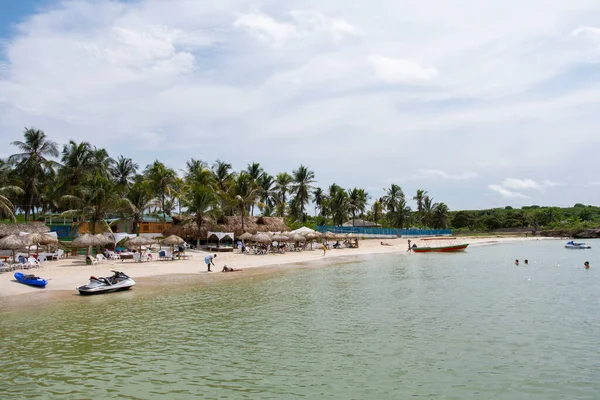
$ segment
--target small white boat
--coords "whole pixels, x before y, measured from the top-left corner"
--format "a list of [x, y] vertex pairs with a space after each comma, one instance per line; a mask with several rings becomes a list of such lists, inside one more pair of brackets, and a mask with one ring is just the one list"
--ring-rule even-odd
[[584, 244], [586, 243], [570, 241], [566, 243], [565, 248], [570, 249], [591, 249], [591, 246]]

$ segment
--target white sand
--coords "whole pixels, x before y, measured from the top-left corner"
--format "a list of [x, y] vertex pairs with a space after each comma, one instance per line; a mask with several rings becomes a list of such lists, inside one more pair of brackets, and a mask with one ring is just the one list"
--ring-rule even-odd
[[[406, 253], [408, 246], [406, 238], [382, 240], [392, 246], [381, 246], [381, 239], [361, 240], [358, 249], [330, 249], [324, 257], [322, 250], [291, 252], [284, 254], [251, 255], [235, 253], [217, 253], [212, 273], [207, 273], [204, 258], [208, 253], [200, 251], [187, 251], [192, 257], [186, 260], [162, 261], [154, 261], [134, 264], [133, 260], [115, 261], [110, 260], [102, 264], [92, 265], [85, 265], [84, 255], [62, 260], [45, 262], [41, 268], [22, 271], [35, 274], [49, 280], [49, 283], [43, 291], [69, 291], [76, 295], [75, 288], [88, 282], [90, 276], [111, 276], [111, 269], [123, 271], [134, 279], [166, 276], [180, 274], [198, 277], [203, 281], [212, 281], [220, 279], [241, 278], [284, 268], [309, 267], [323, 266], [335, 262], [340, 262], [366, 255], [389, 253], [397, 253], [404, 256], [420, 256], [416, 254]], [[13, 272], [0, 274], [0, 297], [39, 293], [42, 289], [30, 287], [19, 283], [14, 279]], [[471, 245], [479, 245], [519, 240], [537, 240], [537, 238], [511, 237], [483, 237], [473, 238], [469, 237], [460, 240]], [[220, 272], [224, 265], [235, 268], [242, 268], [242, 272], [226, 273]], [[172, 282], [176, 284], [182, 280], [163, 280], [161, 284]], [[418, 239], [412, 239], [413, 243], [418, 243]], [[149, 281], [161, 281], [154, 279]]]

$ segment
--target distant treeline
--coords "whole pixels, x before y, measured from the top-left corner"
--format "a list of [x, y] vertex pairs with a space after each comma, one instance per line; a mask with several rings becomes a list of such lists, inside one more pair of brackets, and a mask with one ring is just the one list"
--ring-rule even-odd
[[533, 231], [537, 231], [545, 229], [578, 229], [595, 228], [600, 225], [600, 207], [577, 203], [573, 207], [563, 208], [537, 205], [527, 206], [517, 209], [510, 207], [481, 210], [467, 210], [450, 212], [450, 224], [452, 229], [460, 231], [472, 231], [529, 228]]

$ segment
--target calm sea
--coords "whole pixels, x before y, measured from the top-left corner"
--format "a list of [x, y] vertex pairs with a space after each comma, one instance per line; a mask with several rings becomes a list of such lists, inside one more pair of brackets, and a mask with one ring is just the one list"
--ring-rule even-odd
[[[565, 250], [561, 241], [536, 241], [469, 248], [465, 254], [423, 254], [372, 256], [353, 263], [322, 268], [280, 272], [258, 278], [231, 281], [200, 287], [160, 288], [150, 291], [138, 290], [88, 298], [75, 296], [36, 308], [3, 310], [0, 314], [0, 398], [5, 399], [46, 398], [75, 399], [178, 399], [199, 398], [222, 399], [421, 399], [600, 399], [600, 242], [590, 240], [593, 250]], [[514, 266], [515, 258], [531, 261], [529, 265]], [[583, 270], [585, 260], [591, 261], [592, 270]]]

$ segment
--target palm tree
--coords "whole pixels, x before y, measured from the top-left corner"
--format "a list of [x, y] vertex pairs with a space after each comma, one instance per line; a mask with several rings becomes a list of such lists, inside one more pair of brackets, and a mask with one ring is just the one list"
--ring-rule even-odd
[[383, 208], [382, 199], [377, 199], [373, 204], [371, 210], [375, 224], [378, 224], [378, 222], [382, 214], [383, 210]]
[[126, 198], [133, 206], [127, 215], [131, 217], [133, 224], [133, 233], [139, 234], [139, 224], [143, 221], [143, 217], [146, 210], [152, 206], [152, 195], [148, 183], [142, 180], [139, 180], [133, 184], [127, 193]]
[[127, 158], [121, 155], [120, 155], [113, 165], [111, 166], [109, 170], [112, 177], [115, 182], [120, 189], [123, 196], [130, 189], [133, 178], [137, 172], [139, 165], [132, 160], [131, 158]]
[[159, 199], [159, 205], [163, 215], [163, 224], [166, 220], [166, 204], [167, 196], [170, 196], [172, 186], [177, 176], [174, 170], [165, 166], [162, 162], [157, 160], [152, 164], [147, 166], [145, 172], [146, 177], [151, 191]]
[[56, 163], [46, 157], [58, 157], [59, 153], [56, 143], [47, 139], [46, 135], [43, 131], [25, 128], [24, 135], [25, 141], [14, 141], [10, 144], [17, 147], [21, 152], [10, 156], [9, 161], [16, 164], [22, 175], [25, 179], [23, 188], [27, 197], [29, 198], [27, 206], [25, 207], [26, 219], [29, 222], [29, 216], [31, 212], [35, 213], [36, 199], [40, 196], [39, 186], [46, 176], [54, 174], [54, 167]]
[[411, 210], [406, 201], [405, 198], [401, 198], [396, 205], [396, 210], [387, 214], [393, 226], [399, 229], [403, 229], [406, 222], [410, 216]]
[[390, 188], [386, 190], [385, 194], [383, 197], [383, 203], [390, 213], [395, 213], [400, 206], [400, 203], [405, 197], [403, 192], [400, 186], [393, 183]]
[[182, 201], [187, 189], [184, 179], [180, 178], [181, 177], [176, 177], [172, 185], [171, 191], [173, 198], [177, 201], [178, 213], [180, 216], [182, 212]]
[[106, 150], [102, 148], [99, 149], [94, 146], [93, 150], [91, 152], [91, 158], [92, 172], [96, 175], [108, 178], [110, 175], [110, 169], [115, 165], [115, 160], [111, 158]]
[[190, 159], [186, 164], [185, 179], [188, 183], [196, 183], [202, 185], [208, 186], [213, 184], [213, 174], [204, 161], [194, 159]]
[[284, 217], [285, 211], [285, 207], [287, 200], [286, 196], [289, 192], [292, 181], [292, 177], [287, 173], [278, 173], [275, 179], [276, 188], [277, 192], [277, 210], [276, 214], [280, 217]]
[[327, 197], [325, 193], [321, 188], [317, 187], [313, 192], [313, 198], [315, 205], [315, 217], [317, 214], [317, 207], [320, 211], [320, 214], [323, 215], [325, 202]]
[[423, 200], [423, 222], [426, 228], [427, 227], [431, 227], [433, 222], [433, 216], [435, 205], [433, 202], [433, 198], [429, 197], [430, 196], [426, 195]]
[[300, 211], [300, 217], [303, 223], [305, 221], [304, 207], [310, 199], [310, 194], [313, 189], [312, 183], [314, 183], [314, 173], [301, 164], [300, 167], [292, 173], [293, 179], [292, 191], [295, 195], [297, 200]]
[[332, 195], [330, 195], [328, 207], [332, 217], [334, 225], [342, 225], [347, 218], [347, 214], [349, 207], [349, 202], [348, 195], [346, 191], [342, 189], [338, 190], [337, 189], [332, 192]]
[[214, 191], [209, 187], [194, 182], [188, 186], [185, 194], [182, 199], [188, 213], [194, 215], [194, 220], [196, 224], [198, 233], [197, 242], [197, 248], [199, 248], [200, 242], [200, 233], [205, 216], [210, 213], [217, 201]]
[[366, 209], [366, 207], [369, 196], [364, 189], [353, 188], [355, 189], [348, 190], [348, 208], [352, 215], [353, 226], [355, 226], [355, 218], [357, 213], [363, 215]]
[[213, 179], [214, 184], [216, 193], [220, 200], [222, 212], [226, 212], [229, 210], [225, 210], [228, 198], [227, 194], [233, 180], [234, 176], [231, 172], [232, 166], [231, 164], [224, 162], [220, 160], [216, 160], [212, 167]]
[[235, 205], [239, 209], [242, 221], [242, 232], [245, 232], [244, 223], [244, 217], [252, 205], [255, 203], [258, 193], [256, 186], [253, 184], [251, 176], [246, 172], [242, 171], [237, 177], [232, 185], [231, 196]]
[[[248, 165], [246, 170], [247, 174], [250, 176], [253, 186], [254, 184], [257, 188], [259, 184], [258, 181], [263, 174], [264, 172], [263, 168], [261, 167], [259, 163], [255, 163], [249, 164]], [[254, 204], [252, 204], [251, 207], [251, 214], [253, 217], [254, 208]]]
[[63, 145], [61, 156], [61, 165], [58, 173], [60, 189], [65, 193], [73, 194], [74, 190], [85, 181], [91, 172], [93, 164], [92, 161], [92, 148], [89, 142], [83, 141], [78, 144], [71, 139], [68, 144]]
[[270, 175], [264, 172], [259, 178], [257, 182], [258, 186], [258, 193], [260, 204], [262, 214], [265, 215], [265, 210], [271, 210], [274, 205], [275, 200], [274, 183], [274, 178]]
[[420, 224], [422, 222], [423, 212], [423, 203], [424, 199], [428, 192], [424, 190], [420, 189], [418, 189], [415, 196], [411, 199], [416, 201], [417, 203], [417, 210]]
[[433, 216], [433, 224], [435, 228], [442, 229], [447, 229], [448, 225], [449, 208], [445, 203], [441, 202], [436, 204], [434, 209]]
[[60, 215], [64, 217], [78, 218], [77, 227], [87, 223], [91, 233], [95, 235], [97, 226], [103, 231], [111, 231], [109, 224], [106, 222], [106, 218], [111, 214], [122, 212], [123, 213], [128, 213], [132, 212], [134, 208], [129, 200], [122, 198], [113, 182], [101, 176], [96, 176], [87, 185], [78, 187], [78, 195], [66, 195], [61, 198], [61, 202], [70, 207]]
[[14, 214], [14, 210], [15, 208], [12, 202], [10, 201], [8, 196], [13, 195], [21, 195], [25, 193], [22, 189], [17, 186], [11, 186], [5, 186], [0, 188], [0, 215], [6, 215], [14, 223], [16, 223], [16, 218]]

